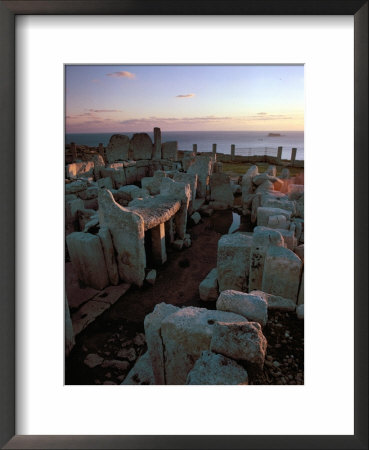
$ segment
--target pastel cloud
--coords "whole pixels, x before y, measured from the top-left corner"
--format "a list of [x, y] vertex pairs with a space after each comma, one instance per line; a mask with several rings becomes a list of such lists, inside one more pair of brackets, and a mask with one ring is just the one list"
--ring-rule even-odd
[[180, 94], [175, 97], [179, 98], [190, 98], [195, 97], [195, 94], [194, 93], [191, 93], [187, 94]]
[[89, 112], [100, 113], [113, 113], [122, 112], [122, 110], [114, 109], [88, 109]]
[[119, 71], [115, 72], [106, 74], [108, 76], [118, 78], [126, 78], [133, 79], [137, 76], [135, 74], [128, 71]]

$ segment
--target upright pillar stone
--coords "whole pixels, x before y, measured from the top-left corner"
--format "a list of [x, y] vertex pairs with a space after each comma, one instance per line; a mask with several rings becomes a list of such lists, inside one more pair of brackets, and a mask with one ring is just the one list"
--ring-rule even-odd
[[291, 165], [293, 166], [295, 163], [296, 158], [297, 148], [292, 148], [291, 155]]
[[77, 159], [77, 152], [76, 145], [73, 141], [71, 144], [71, 150], [73, 162], [75, 162]]
[[196, 156], [197, 154], [197, 144], [193, 144], [193, 151]]
[[155, 127], [154, 130], [154, 140], [153, 159], [156, 160], [160, 160], [161, 158], [161, 129], [157, 127]]
[[167, 259], [165, 239], [165, 223], [162, 223], [151, 229], [152, 251], [154, 262], [158, 264], [164, 264]]
[[231, 159], [233, 162], [235, 155], [235, 146], [233, 143], [231, 146]]
[[277, 158], [278, 162], [281, 162], [282, 158], [282, 151], [283, 147], [281, 146], [279, 146], [278, 149]]
[[216, 155], [217, 144], [213, 143], [215, 144], [212, 144], [212, 154], [215, 155]]
[[98, 151], [100, 155], [104, 158], [104, 148], [102, 143], [99, 143]]

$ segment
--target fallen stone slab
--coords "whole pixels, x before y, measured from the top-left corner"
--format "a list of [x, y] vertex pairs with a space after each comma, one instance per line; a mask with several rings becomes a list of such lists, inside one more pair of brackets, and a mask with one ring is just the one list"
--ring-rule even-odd
[[94, 300], [90, 300], [79, 308], [74, 314], [73, 312], [71, 316], [73, 327], [75, 337], [90, 324], [96, 320], [102, 313], [110, 307], [109, 303]]
[[233, 360], [222, 355], [213, 353], [208, 351], [203, 351], [200, 357], [196, 362], [193, 368], [188, 374], [186, 382], [187, 385], [248, 385], [248, 375], [247, 371]]
[[94, 368], [101, 365], [104, 360], [104, 358], [103, 358], [97, 354], [88, 354], [85, 359], [84, 362], [84, 364], [90, 368]]
[[268, 308], [268, 304], [264, 298], [260, 296], [232, 290], [226, 290], [221, 292], [216, 304], [216, 308], [219, 310], [231, 312], [241, 315], [251, 321], [259, 322], [261, 326], [265, 326], [267, 322], [268, 316], [267, 312]]
[[166, 384], [185, 384], [187, 375], [200, 355], [203, 350], [209, 350], [213, 327], [217, 321], [230, 322], [242, 322], [245, 320], [242, 316], [228, 312], [209, 310], [204, 308], [186, 307], [166, 317], [161, 324], [161, 336], [163, 344], [164, 354], [165, 376]]
[[285, 216], [287, 221], [290, 221], [291, 217], [291, 212], [283, 209], [278, 208], [264, 207], [258, 207], [257, 210], [257, 225], [259, 226], [263, 226], [267, 227], [268, 226], [269, 218], [270, 216], [283, 215]]
[[236, 360], [241, 360], [261, 366], [263, 366], [267, 347], [267, 341], [261, 330], [260, 324], [256, 322], [226, 323], [219, 322], [215, 324], [210, 346], [210, 350]]
[[149, 352], [148, 351], [139, 358], [134, 366], [130, 371], [127, 376], [121, 384], [124, 385], [152, 385], [156, 384], [151, 363]]
[[217, 272], [217, 268], [213, 268], [208, 274], [204, 280], [200, 283], [199, 287], [199, 291], [200, 299], [204, 301], [216, 301], [218, 297], [218, 289]]
[[290, 311], [295, 311], [296, 307], [296, 303], [293, 300], [274, 295], [258, 290], [254, 290], [249, 293], [264, 298], [268, 305], [268, 309], [271, 310]]

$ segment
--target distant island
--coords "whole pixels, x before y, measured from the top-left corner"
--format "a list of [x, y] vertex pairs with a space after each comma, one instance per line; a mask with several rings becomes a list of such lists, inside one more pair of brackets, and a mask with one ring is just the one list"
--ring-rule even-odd
[[280, 137], [283, 136], [279, 133], [270, 133], [269, 132], [268, 137]]

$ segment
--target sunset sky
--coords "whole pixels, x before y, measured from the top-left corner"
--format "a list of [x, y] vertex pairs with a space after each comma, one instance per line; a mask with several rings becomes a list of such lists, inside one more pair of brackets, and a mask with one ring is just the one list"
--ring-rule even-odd
[[240, 130], [295, 131], [304, 129], [304, 66], [147, 66], [143, 65], [139, 66], [90, 66], [68, 65], [66, 69], [66, 133], [89, 133], [150, 131], [155, 127], [159, 127], [164, 131], [227, 131]]

